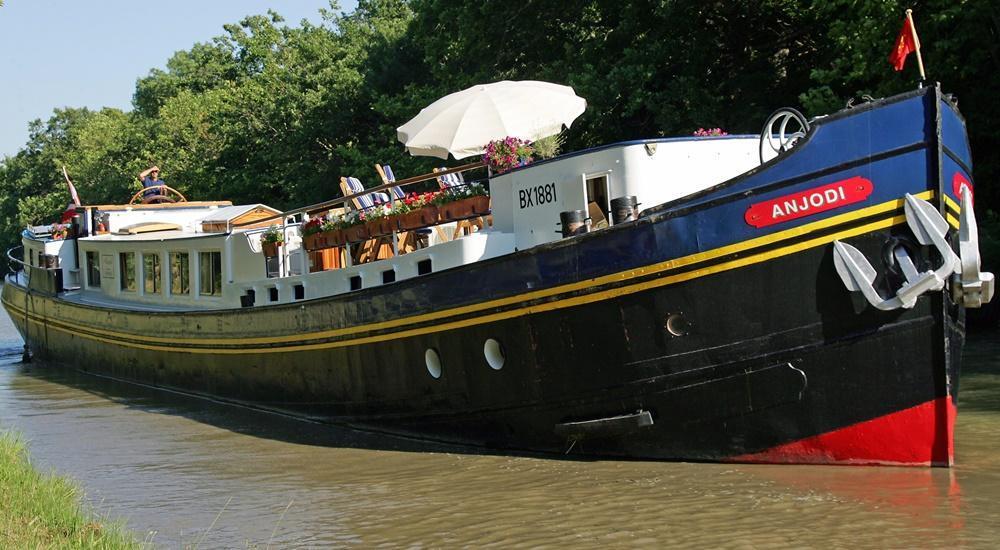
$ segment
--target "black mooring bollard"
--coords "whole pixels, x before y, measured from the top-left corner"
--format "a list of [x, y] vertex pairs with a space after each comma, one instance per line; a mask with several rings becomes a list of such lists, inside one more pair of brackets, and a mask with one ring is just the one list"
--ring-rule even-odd
[[613, 224], [623, 223], [637, 219], [638, 215], [638, 204], [636, 196], [625, 196], [617, 198], [611, 200], [611, 209]]
[[567, 237], [587, 233], [587, 218], [586, 213], [582, 210], [572, 210], [560, 212], [560, 223], [562, 230], [562, 237]]

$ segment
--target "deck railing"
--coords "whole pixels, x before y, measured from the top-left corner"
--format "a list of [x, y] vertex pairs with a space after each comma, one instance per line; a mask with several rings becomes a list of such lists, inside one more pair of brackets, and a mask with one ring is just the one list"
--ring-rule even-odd
[[395, 187], [403, 187], [435, 179], [441, 176], [481, 168], [485, 166], [484, 162], [479, 161], [441, 171], [399, 180], [366, 189], [361, 192], [291, 210], [263, 218], [237, 224], [233, 224], [233, 228], [262, 223], [273, 220], [283, 220], [290, 216], [304, 213], [309, 214], [326, 210], [345, 203], [359, 197], [373, 193], [383, 191]]

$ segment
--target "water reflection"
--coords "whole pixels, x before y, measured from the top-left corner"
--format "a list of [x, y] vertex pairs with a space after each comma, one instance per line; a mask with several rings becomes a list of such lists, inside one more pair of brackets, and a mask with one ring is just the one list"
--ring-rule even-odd
[[162, 546], [228, 547], [271, 543], [281, 546], [405, 545], [430, 546], [648, 546], [657, 545], [741, 548], [779, 546], [992, 546], [1000, 532], [994, 517], [1000, 493], [1000, 445], [995, 434], [1000, 415], [1000, 336], [993, 334], [970, 337], [957, 432], [957, 467], [951, 470], [798, 466], [763, 466], [607, 461], [568, 461], [472, 454], [445, 447], [339, 429], [64, 371], [11, 364], [20, 359], [20, 349], [7, 329], [0, 327], [0, 364], [0, 426], [18, 428], [30, 439], [34, 461], [80, 480], [98, 509], [124, 519], [139, 532], [154, 532], [153, 541]]

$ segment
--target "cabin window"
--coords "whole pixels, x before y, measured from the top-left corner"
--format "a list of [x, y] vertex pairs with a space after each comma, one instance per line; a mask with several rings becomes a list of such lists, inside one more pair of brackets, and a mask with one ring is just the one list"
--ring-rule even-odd
[[137, 288], [136, 281], [135, 252], [123, 252], [119, 254], [120, 287], [122, 291], [135, 292]]
[[29, 249], [29, 263], [28, 261], [29, 266], [34, 266], [35, 264], [35, 253], [34, 249]]
[[360, 290], [362, 287], [362, 279], [360, 275], [356, 275], [349, 278], [350, 285], [350, 290]]
[[222, 285], [221, 252], [200, 252], [200, 294], [207, 296], [217, 296], [221, 295]]
[[395, 282], [396, 278], [395, 277], [395, 272], [396, 271], [393, 269], [382, 271], [382, 283], [385, 284]]
[[269, 295], [269, 301], [272, 302], [277, 302], [279, 299], [279, 292], [277, 288], [275, 287], [271, 287], [268, 289]]
[[143, 259], [144, 292], [147, 294], [158, 294], [162, 292], [161, 273], [161, 266], [160, 255], [147, 253], [142, 256]]
[[189, 255], [185, 252], [171, 252], [169, 256], [170, 266], [171, 294], [176, 295], [188, 295], [190, 292], [190, 285]]
[[297, 284], [293, 286], [294, 298], [296, 300], [300, 300], [304, 299], [305, 295], [304, 290], [304, 286], [301, 284]]
[[86, 251], [87, 282], [89, 287], [99, 288], [101, 285], [101, 275], [100, 258], [98, 253], [94, 251]]

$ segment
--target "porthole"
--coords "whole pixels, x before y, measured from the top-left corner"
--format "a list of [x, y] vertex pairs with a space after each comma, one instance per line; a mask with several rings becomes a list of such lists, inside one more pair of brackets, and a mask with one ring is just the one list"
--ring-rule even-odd
[[504, 365], [505, 361], [505, 357], [503, 349], [501, 345], [497, 340], [491, 338], [486, 340], [484, 347], [484, 355], [487, 362], [490, 367], [495, 370], [500, 370]]
[[432, 348], [428, 348], [425, 353], [425, 362], [427, 370], [432, 377], [436, 379], [440, 378], [442, 370], [442, 366], [440, 357], [437, 351]]
[[676, 337], [687, 335], [690, 329], [690, 325], [688, 321], [682, 313], [672, 313], [667, 316], [665, 323], [666, 330], [671, 334]]

